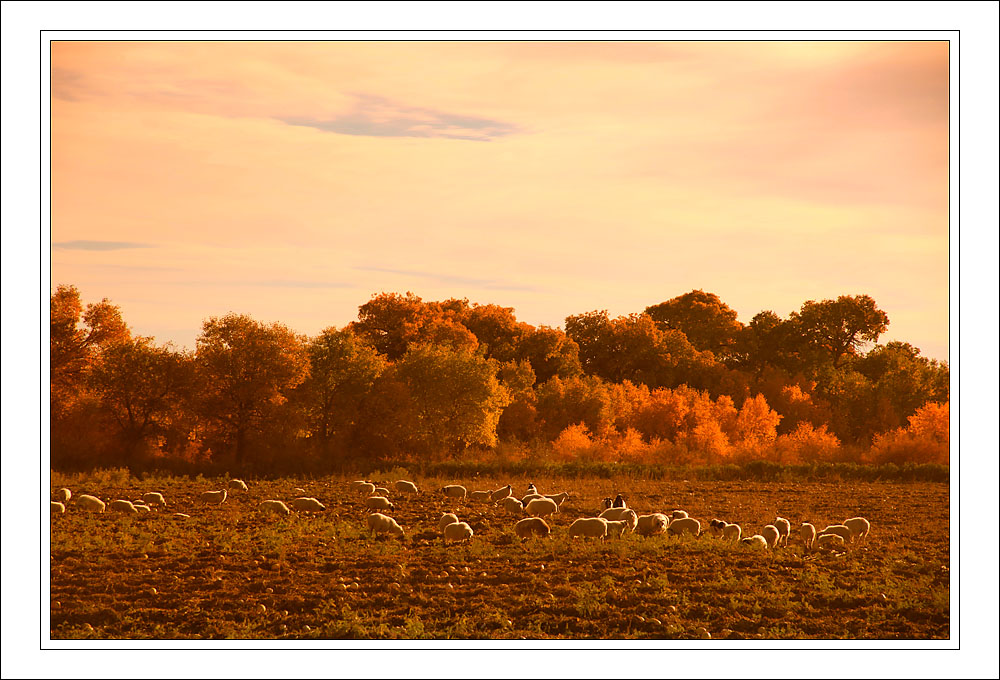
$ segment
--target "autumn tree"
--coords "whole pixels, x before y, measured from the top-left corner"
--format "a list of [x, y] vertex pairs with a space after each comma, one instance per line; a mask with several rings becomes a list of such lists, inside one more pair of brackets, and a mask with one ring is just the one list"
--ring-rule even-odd
[[478, 343], [472, 332], [456, 319], [454, 309], [447, 310], [439, 303], [424, 303], [420, 297], [408, 292], [405, 296], [394, 293], [375, 294], [370, 301], [359, 307], [358, 321], [349, 324], [351, 330], [393, 361], [402, 357], [411, 344], [425, 342], [450, 346], [457, 349], [475, 349]]
[[225, 442], [232, 446], [237, 468], [242, 468], [246, 460], [249, 438], [279, 417], [278, 407], [286, 403], [292, 390], [302, 383], [308, 372], [308, 357], [303, 341], [285, 326], [278, 323], [264, 324], [244, 315], [230, 314], [223, 317], [212, 317], [204, 322], [202, 333], [197, 339], [196, 364], [199, 381], [199, 406], [202, 414], [220, 427]]
[[868, 295], [840, 296], [836, 300], [810, 301], [803, 303], [799, 312], [793, 312], [790, 318], [803, 338], [813, 347], [825, 353], [829, 358], [834, 368], [839, 368], [844, 356], [857, 356], [861, 347], [868, 343], [876, 342], [879, 336], [887, 330], [889, 323], [888, 315], [876, 306], [875, 301]]
[[645, 312], [661, 330], [676, 330], [682, 332], [693, 347], [700, 351], [711, 351], [719, 360], [727, 361], [732, 357], [738, 336], [742, 329], [742, 325], [737, 319], [737, 313], [719, 299], [717, 295], [698, 289], [672, 299], [646, 308]]
[[870, 382], [877, 412], [876, 427], [880, 432], [902, 426], [919, 407], [928, 402], [948, 402], [950, 389], [950, 373], [947, 364], [921, 356], [920, 350], [907, 343], [891, 342], [883, 346], [876, 346], [863, 357], [853, 362], [853, 368], [867, 378]]
[[567, 378], [578, 375], [582, 372], [578, 345], [562, 331], [556, 328], [541, 325], [537, 327], [528, 327], [520, 337], [514, 358], [518, 360], [528, 360], [539, 384], [543, 383], [554, 377]]
[[607, 433], [612, 425], [614, 416], [608, 385], [598, 377], [584, 375], [563, 379], [556, 376], [537, 387], [537, 409], [544, 433], [548, 439], [553, 439], [568, 426], [583, 423], [590, 432], [599, 437]]

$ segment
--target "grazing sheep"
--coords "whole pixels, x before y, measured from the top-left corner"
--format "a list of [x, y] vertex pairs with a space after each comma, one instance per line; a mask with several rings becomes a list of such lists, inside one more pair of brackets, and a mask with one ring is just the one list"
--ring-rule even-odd
[[616, 508], [627, 508], [626, 502], [622, 494], [618, 493], [613, 502], [611, 507]]
[[635, 531], [638, 517], [634, 510], [622, 507], [612, 507], [603, 511], [599, 516], [609, 521], [625, 521], [631, 531]]
[[227, 499], [227, 492], [225, 489], [220, 491], [207, 491], [200, 494], [200, 500], [205, 503], [211, 504], [220, 505]]
[[841, 536], [845, 542], [850, 542], [852, 536], [852, 532], [850, 528], [844, 525], [831, 525], [818, 532], [818, 537], [828, 534], [833, 534]]
[[376, 487], [373, 493], [373, 495], [388, 497], [389, 493], [389, 489], [384, 487]]
[[738, 524], [732, 523], [726, 523], [723, 529], [723, 540], [730, 540], [737, 544], [740, 541], [742, 533], [742, 529]]
[[553, 500], [545, 497], [532, 500], [524, 506], [525, 511], [529, 516], [536, 517], [543, 517], [554, 513], [558, 513], [559, 509], [558, 504]]
[[574, 521], [569, 528], [569, 534], [573, 537], [579, 536], [595, 538], [606, 539], [608, 532], [608, 521], [600, 517], [594, 517], [590, 518], [581, 518]]
[[112, 511], [122, 512], [132, 514], [138, 514], [138, 511], [132, 502], [122, 499], [113, 500], [109, 505], [109, 509]]
[[527, 539], [532, 536], [547, 537], [550, 535], [550, 528], [546, 522], [540, 518], [534, 517], [530, 517], [518, 521], [514, 526], [514, 531], [517, 536], [523, 539]]
[[178, 512], [172, 514], [172, 518], [173, 517], [180, 519], [188, 519], [191, 517], [189, 514]]
[[499, 503], [502, 500], [511, 496], [512, 494], [512, 488], [510, 484], [506, 485], [506, 486], [493, 491], [490, 495], [490, 500], [495, 504]]
[[826, 534], [820, 533], [816, 541], [816, 546], [818, 549], [831, 550], [835, 550], [839, 552], [846, 552], [846, 547], [844, 538], [841, 535], [832, 533]]
[[622, 519], [624, 520], [606, 520], [607, 524], [607, 537], [616, 536], [621, 539], [625, 532], [629, 527], [629, 521]]
[[527, 506], [528, 503], [535, 499], [546, 498], [543, 495], [535, 493], [529, 493], [520, 499], [523, 506]]
[[279, 500], [275, 500], [266, 500], [258, 504], [258, 509], [264, 512], [270, 512], [276, 514], [289, 515], [291, 511], [283, 501]]
[[696, 519], [688, 517], [684, 517], [672, 520], [668, 526], [668, 532], [672, 535], [681, 535], [688, 532], [696, 537], [700, 536], [700, 522]]
[[802, 523], [798, 531], [800, 539], [802, 540], [806, 550], [811, 550], [815, 541], [817, 533], [815, 526], [810, 523]]
[[537, 494], [538, 492], [534, 484], [533, 483], [529, 483], [526, 494]]
[[669, 524], [669, 520], [666, 515], [659, 513], [651, 513], [653, 514], [638, 516], [634, 532], [644, 536], [650, 536], [665, 533]]
[[673, 510], [669, 515], [670, 519], [673, 520], [688, 518], [688, 513], [683, 510]]
[[65, 513], [66, 508], [62, 502], [54, 501], [50, 501], [50, 512], [58, 514]]
[[780, 533], [776, 526], [768, 524], [762, 529], [761, 534], [766, 540], [769, 548], [775, 548], [780, 537]]
[[371, 483], [365, 480], [355, 480], [348, 483], [349, 488], [360, 493], [360, 488], [364, 485]]
[[749, 537], [741, 539], [741, 544], [750, 547], [768, 549], [768, 542], [766, 538], [759, 534]]
[[72, 492], [67, 488], [60, 488], [55, 494], [59, 501], [65, 504], [72, 498]]
[[559, 507], [569, 498], [570, 494], [567, 492], [562, 492], [558, 494], [548, 495], [544, 497], [554, 500]]
[[382, 496], [370, 496], [365, 499], [365, 503], [368, 508], [375, 510], [387, 510], [394, 509], [395, 506], [386, 498]]
[[717, 536], [723, 536], [723, 531], [727, 523], [725, 521], [714, 518], [709, 522], [709, 531], [712, 535]]
[[139, 503], [133, 503], [134, 507], [141, 513], [151, 513], [151, 509], [148, 505]]
[[395, 482], [394, 486], [397, 492], [404, 493], [410, 493], [415, 494], [419, 493], [416, 485], [412, 482], [405, 480], [399, 480]]
[[779, 544], [783, 544], [787, 548], [789, 533], [790, 535], [791, 526], [789, 520], [778, 516], [773, 525], [778, 529], [779, 535]]
[[249, 490], [248, 489], [247, 485], [243, 480], [239, 479], [231, 479], [228, 485], [228, 489], [234, 491], [241, 491], [245, 492]]
[[468, 498], [470, 502], [481, 502], [485, 503], [491, 501], [491, 491], [473, 491], [469, 493]]
[[150, 492], [143, 494], [142, 499], [146, 504], [162, 506], [165, 507], [166, 503], [164, 498], [161, 493], [155, 492]]
[[373, 513], [368, 516], [367, 523], [371, 535], [386, 534], [402, 539], [404, 538], [404, 531], [394, 518], [378, 513]]
[[309, 497], [297, 497], [290, 502], [292, 506], [295, 510], [307, 512], [316, 512], [326, 510], [325, 506], [315, 498]]
[[445, 542], [451, 542], [462, 541], [469, 542], [474, 534], [473, 530], [470, 525], [464, 522], [456, 522], [446, 525], [443, 531], [443, 537]]
[[870, 530], [870, 523], [866, 518], [858, 516], [843, 521], [843, 525], [848, 527], [851, 532], [851, 542], [856, 542], [860, 543], [865, 541]]
[[79, 507], [84, 510], [94, 512], [105, 512], [105, 503], [96, 497], [87, 494], [83, 494], [78, 497], [76, 502]]
[[510, 496], [501, 500], [500, 504], [503, 509], [509, 513], [514, 514], [522, 514], [524, 511], [524, 506], [521, 501], [511, 496]]
[[458, 517], [453, 513], [446, 513], [441, 516], [438, 523], [439, 530], [443, 531], [446, 526], [459, 521]]
[[375, 493], [376, 489], [377, 488], [375, 484], [368, 482], [363, 482], [353, 487], [361, 495], [365, 496], [369, 496]]
[[467, 494], [467, 491], [465, 487], [460, 485], [448, 485], [442, 488], [442, 490], [445, 496], [452, 498], [465, 498]]

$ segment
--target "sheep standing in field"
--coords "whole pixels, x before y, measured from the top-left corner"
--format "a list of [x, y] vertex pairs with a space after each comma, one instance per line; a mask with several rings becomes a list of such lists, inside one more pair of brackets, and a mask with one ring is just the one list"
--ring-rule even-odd
[[512, 493], [512, 488], [510, 484], [506, 485], [506, 486], [493, 491], [490, 495], [490, 499], [495, 505], [506, 498], [511, 497]]
[[447, 485], [441, 489], [446, 497], [460, 499], [464, 499], [467, 494], [467, 490], [464, 486], [458, 485]]
[[777, 527], [769, 524], [762, 529], [761, 534], [766, 540], [769, 548], [775, 548], [780, 537], [779, 531]]
[[779, 535], [779, 545], [783, 544], [787, 548], [788, 538], [790, 533], [791, 527], [789, 520], [778, 516], [773, 525], [778, 529]]
[[387, 534], [402, 539], [404, 538], [404, 531], [394, 518], [378, 513], [373, 513], [368, 516], [367, 523], [371, 535]]
[[546, 522], [540, 518], [534, 517], [530, 517], [518, 521], [514, 526], [514, 531], [517, 536], [525, 540], [532, 536], [547, 537], [550, 535], [550, 528]]
[[766, 550], [768, 547], [768, 542], [766, 538], [759, 534], [749, 537], [741, 539], [741, 544], [748, 547], [757, 548], [762, 548]]
[[572, 537], [582, 536], [583, 537], [598, 538], [605, 540], [608, 533], [608, 521], [600, 517], [593, 517], [591, 518], [581, 518], [574, 521], [569, 528], [569, 535]]
[[367, 507], [373, 510], [389, 510], [394, 509], [394, 505], [386, 498], [382, 496], [370, 496], [364, 500]]
[[419, 494], [417, 487], [413, 482], [405, 480], [398, 480], [393, 484], [397, 492], [402, 493]]
[[83, 510], [93, 512], [105, 512], [105, 503], [97, 497], [87, 494], [83, 494], [78, 497], [76, 503]]
[[529, 516], [536, 517], [544, 517], [559, 512], [559, 505], [553, 500], [545, 497], [532, 500], [525, 506], [525, 511]]
[[689, 517], [687, 512], [683, 510], [679, 510], [675, 509], [669, 515], [671, 520], [684, 519]]
[[523, 514], [524, 510], [524, 507], [521, 501], [511, 496], [500, 500], [500, 506], [507, 512], [513, 514]]
[[623, 507], [612, 507], [603, 511], [599, 516], [609, 521], [625, 521], [630, 531], [635, 531], [638, 519], [638, 515], [631, 509]]
[[843, 525], [848, 527], [851, 532], [851, 536], [850, 540], [852, 543], [856, 541], [860, 543], [865, 541], [870, 530], [870, 523], [865, 517], [854, 517], [844, 521]]
[[248, 490], [247, 484], [241, 479], [233, 479], [229, 481], [228, 490], [232, 491], [236, 491], [247, 492]]
[[538, 492], [534, 484], [533, 483], [529, 483], [526, 493], [530, 495], [531, 494], [538, 494]]
[[54, 501], [50, 501], [50, 512], [54, 514], [60, 514], [65, 513], [66, 508], [62, 502]]
[[470, 502], [485, 503], [489, 502], [491, 498], [491, 491], [473, 491], [468, 494], [468, 498]]
[[560, 508], [562, 504], [569, 498], [570, 494], [567, 492], [562, 492], [558, 494], [548, 495], [544, 497], [554, 501]]
[[143, 494], [142, 499], [146, 504], [164, 507], [167, 505], [162, 494], [157, 492], [148, 492]]
[[[371, 483], [365, 480], [355, 480], [348, 483], [349, 489], [359, 493], [362, 486]], [[373, 487], [375, 486], [373, 483]]]
[[725, 521], [714, 518], [709, 522], [709, 532], [713, 535], [718, 537], [723, 535], [723, 530], [726, 525]]
[[446, 525], [443, 531], [443, 536], [445, 543], [461, 541], [468, 543], [471, 539], [474, 533], [470, 525], [464, 522], [457, 522]]
[[372, 494], [378, 496], [388, 497], [389, 493], [389, 489], [384, 487], [377, 487]]
[[638, 516], [635, 529], [635, 533], [644, 536], [656, 535], [665, 533], [670, 522], [666, 515], [661, 513], [653, 513], [651, 514]]
[[741, 540], [742, 530], [739, 524], [731, 523], [725, 523], [723, 530], [723, 539], [737, 543]]
[[55, 494], [58, 501], [64, 504], [68, 502], [72, 497], [72, 493], [69, 489], [64, 487], [59, 489]]
[[817, 534], [817, 538], [829, 534], [839, 535], [846, 543], [850, 542], [852, 535], [850, 528], [844, 525], [829, 525]]
[[443, 532], [444, 528], [449, 524], [455, 523], [459, 521], [457, 515], [453, 513], [446, 513], [441, 516], [438, 523], [439, 530]]
[[690, 533], [696, 537], [700, 536], [700, 522], [696, 519], [688, 517], [682, 517], [671, 521], [668, 526], [668, 533], [672, 535], [682, 535], [685, 533]]
[[266, 500], [258, 504], [258, 509], [262, 511], [282, 515], [289, 515], [291, 511], [283, 501], [271, 499], [272, 500]]
[[295, 510], [307, 512], [318, 512], [326, 509], [324, 505], [315, 498], [309, 497], [298, 497], [291, 501], [292, 506]]
[[200, 494], [200, 500], [206, 504], [220, 505], [227, 499], [227, 490], [224, 489], [220, 491], [207, 491]]
[[799, 537], [802, 541], [807, 551], [811, 550], [815, 541], [817, 533], [815, 526], [810, 523], [802, 523], [798, 531]]
[[140, 503], [133, 503], [135, 509], [141, 513], [151, 513], [151, 509], [148, 505]]
[[545, 498], [543, 495], [535, 493], [529, 493], [520, 499], [523, 506], [527, 506], [527, 504], [536, 499]]
[[369, 496], [375, 493], [377, 487], [375, 484], [368, 482], [361, 482], [353, 487], [359, 495], [365, 496]]
[[622, 519], [624, 520], [606, 520], [607, 526], [607, 537], [615, 536], [620, 539], [622, 538], [625, 532], [629, 527], [629, 521]]
[[138, 514], [139, 511], [136, 508], [133, 503], [127, 500], [119, 499], [110, 502], [108, 507], [112, 511], [121, 512], [129, 514]]

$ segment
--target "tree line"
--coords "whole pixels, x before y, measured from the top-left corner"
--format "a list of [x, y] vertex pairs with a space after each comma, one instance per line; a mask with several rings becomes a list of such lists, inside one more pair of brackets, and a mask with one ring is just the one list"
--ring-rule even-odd
[[75, 286], [59, 285], [50, 299], [51, 459], [54, 468], [81, 468], [107, 465], [217, 467], [249, 472], [324, 471], [350, 460], [474, 460], [546, 457], [554, 460], [703, 464], [764, 460], [782, 463], [829, 462], [948, 462], [949, 372], [947, 363], [929, 359], [907, 342], [876, 344], [890, 320], [867, 294], [806, 303], [786, 318], [765, 310], [744, 325], [718, 296], [698, 289], [617, 319], [599, 310], [567, 317], [563, 329], [519, 322], [512, 308], [460, 299], [427, 302], [412, 294], [380, 293], [359, 307], [358, 320], [311, 337], [237, 313], [207, 319], [192, 351], [131, 334], [119, 308], [106, 299], [84, 306]]

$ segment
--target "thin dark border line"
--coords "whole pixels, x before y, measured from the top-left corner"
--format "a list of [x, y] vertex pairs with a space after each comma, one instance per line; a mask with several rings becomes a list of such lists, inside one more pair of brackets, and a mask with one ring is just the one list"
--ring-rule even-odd
[[[690, 648], [684, 647], [672, 648], [619, 646], [614, 648], [591, 648], [487, 647], [483, 648], [461, 647], [441, 647], [425, 648], [393, 647], [382, 651], [523, 651], [689, 651], [697, 652], [710, 651], [756, 651], [891, 651], [906, 652], [921, 651], [932, 652], [957, 651], [952, 648], [883, 648], [873, 647], [801, 648], [797, 647], [787, 648], [778, 647], [760, 648], [734, 647]], [[57, 42], [269, 42], [389, 42], [406, 43], [440, 42], [483, 43], [549, 42], [624, 42], [628, 43], [643, 42], [655, 43], [674, 42], [782, 42], [768, 39], [750, 40], [551, 40], [527, 41], [522, 40], [460, 41], [412, 40], [383, 41], [373, 40], [204, 40], [197, 41], [177, 40], [116, 41], [112, 40], [60, 40], [49, 38], [49, 65], [51, 70], [52, 43]], [[241, 651], [369, 651], [372, 647], [353, 648], [341, 647], [292, 647], [217, 648], [105, 647], [70, 647], [46, 648], [42, 646], [43, 639], [40, 632], [39, 651], [206, 651], [210, 652]], [[787, 41], [799, 42], [947, 42], [949, 53], [949, 84], [951, 69], [951, 38], [939, 40], [817, 40]], [[948, 180], [949, 214], [949, 288], [951, 280], [951, 216], [952, 194], [950, 154], [951, 144], [951, 107], [949, 106], [949, 171]], [[51, 243], [51, 216], [52, 202], [51, 179], [52, 149], [52, 110], [49, 106], [49, 231]], [[959, 34], [954, 38], [958, 51], [956, 55], [960, 68], [960, 29], [916, 29], [912, 32], [953, 32]], [[158, 29], [141, 29], [134, 31], [127, 29], [111, 29], [104, 31], [97, 29], [69, 32], [162, 32]], [[840, 29], [778, 29], [779, 32], [822, 32], [835, 31]], [[957, 113], [960, 121], [960, 71], [956, 77]], [[745, 32], [738, 29], [727, 29], [720, 31], [709, 29], [692, 29], [683, 32]], [[949, 343], [948, 362], [950, 371], [952, 348], [952, 325], [949, 313]], [[956, 609], [960, 612], [961, 579], [959, 574], [957, 581]], [[476, 29], [469, 31], [458, 29], [443, 29], [447, 32], [495, 32], [492, 29]], [[956, 474], [957, 491], [960, 498], [960, 456], [956, 456], [958, 467]], [[956, 131], [957, 155], [956, 163], [960, 165], [960, 131]], [[628, 639], [602, 638], [599, 641], [628, 643]], [[39, 460], [39, 485], [46, 473], [42, 470], [42, 455]], [[51, 289], [52, 254], [49, 248], [49, 286]], [[39, 64], [40, 86], [44, 82], [44, 64]], [[44, 33], [63, 29], [39, 29], [40, 39], [44, 42]], [[338, 32], [374, 32], [367, 29], [346, 29]], [[275, 32], [269, 29], [251, 29], [237, 32]], [[393, 29], [379, 32], [415, 32], [408, 29]], [[959, 520], [958, 549], [960, 558], [961, 536], [961, 524]], [[295, 29], [279, 32], [317, 32], [307, 29]], [[217, 32], [210, 29], [196, 29], [183, 32]], [[628, 29], [614, 32], [648, 32], [641, 29]], [[236, 638], [231, 641], [254, 641], [258, 638]], [[957, 650], [961, 650], [961, 627], [959, 624], [958, 645]], [[878, 29], [860, 29], [852, 32], [878, 32]], [[44, 168], [39, 168], [40, 188], [44, 175]], [[956, 206], [958, 221], [960, 225], [960, 199]], [[541, 29], [516, 32], [554, 32]], [[583, 32], [608, 32], [601, 29], [588, 29]], [[40, 191], [39, 201], [40, 209], [44, 202], [44, 197]], [[49, 592], [51, 598], [51, 568], [50, 564]], [[39, 356], [41, 364], [43, 348], [39, 347]], [[39, 130], [39, 141], [43, 140], [43, 131]], [[51, 487], [51, 468], [47, 473]], [[824, 642], [839, 642], [835, 639], [825, 639]], [[42, 426], [40, 422], [39, 430], [41, 442]], [[949, 104], [951, 103], [951, 90], [949, 86]], [[960, 385], [960, 377], [956, 376], [956, 383]], [[581, 639], [569, 638], [570, 643]], [[51, 85], [50, 81], [49, 99], [51, 103]], [[960, 300], [957, 308], [960, 316]], [[960, 416], [956, 416], [956, 421], [960, 423]], [[40, 87], [40, 101], [43, 93]], [[40, 539], [44, 530], [40, 529]], [[42, 303], [41, 293], [38, 302]], [[957, 290], [960, 294], [960, 282]], [[173, 640], [163, 639], [167, 643]], [[960, 504], [958, 513], [960, 521]], [[40, 408], [42, 403], [40, 394]]]

